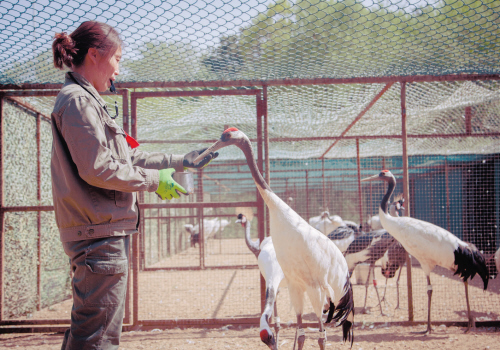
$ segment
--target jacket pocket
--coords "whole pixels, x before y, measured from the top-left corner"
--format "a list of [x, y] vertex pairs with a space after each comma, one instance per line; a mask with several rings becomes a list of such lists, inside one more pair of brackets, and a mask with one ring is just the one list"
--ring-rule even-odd
[[129, 155], [129, 151], [125, 133], [114, 121], [110, 119], [106, 119], [105, 122], [106, 133], [108, 144], [114, 158], [120, 160], [126, 160], [130, 157]]

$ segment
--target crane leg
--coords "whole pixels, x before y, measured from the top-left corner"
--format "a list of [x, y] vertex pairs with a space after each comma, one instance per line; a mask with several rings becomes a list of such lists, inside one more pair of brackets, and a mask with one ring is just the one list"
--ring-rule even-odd
[[395, 308], [396, 309], [400, 309], [399, 300], [399, 282], [403, 266], [400, 269], [396, 283], [397, 297], [397, 304]]
[[366, 314], [367, 313], [366, 306], [367, 300], [367, 296], [369, 284], [369, 282], [372, 270], [372, 266], [370, 264], [368, 275], [365, 284], [365, 295], [364, 304], [363, 308], [361, 312], [362, 314]]
[[327, 340], [326, 335], [326, 331], [323, 324], [322, 317], [320, 316], [318, 317], [319, 321], [319, 328], [320, 336], [318, 340], [318, 343], [320, 350], [325, 350], [326, 342]]
[[302, 317], [299, 313], [297, 316], [297, 327], [295, 339], [293, 349], [294, 350], [296, 345], [298, 350], [302, 350], [305, 340], [305, 332], [303, 328], [302, 327]]
[[426, 335], [431, 333], [432, 330], [431, 325], [431, 320], [430, 322], [431, 316], [431, 307], [432, 291], [432, 287], [429, 276], [427, 276], [427, 280], [428, 284], [427, 288], [428, 300], [428, 317], [427, 328], [425, 331], [419, 332], [414, 332], [412, 333], [422, 334]]
[[276, 302], [275, 300], [274, 307], [274, 317], [275, 325], [276, 341], [276, 345], [275, 349], [278, 350], [279, 346], [279, 339], [280, 323], [280, 319], [278, 315]]
[[[375, 272], [374, 265], [373, 263], [370, 267], [373, 272], [373, 283], [377, 296], [379, 302], [380, 310], [380, 315], [383, 316], [387, 316], [383, 311], [381, 301], [379, 294], [379, 293], [377, 285], [377, 281], [375, 276]], [[366, 301], [366, 298], [365, 299]]]
[[384, 289], [384, 293], [382, 299], [380, 300], [381, 302], [384, 301], [389, 304], [391, 304], [385, 299], [387, 286], [388, 278], [386, 277]]
[[465, 288], [466, 301], [467, 305], [468, 319], [468, 323], [467, 328], [465, 332], [466, 334], [471, 328], [475, 328], [475, 321], [471, 314], [470, 307], [468, 292], [468, 282], [464, 282]]

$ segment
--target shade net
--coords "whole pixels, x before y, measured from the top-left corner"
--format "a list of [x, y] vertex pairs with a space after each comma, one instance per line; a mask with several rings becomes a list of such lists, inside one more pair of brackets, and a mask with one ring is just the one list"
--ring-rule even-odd
[[0, 6], [0, 58], [3, 62], [0, 72], [0, 84], [43, 83], [61, 83], [63, 78], [51, 65], [51, 42], [55, 33], [64, 31], [71, 33], [84, 20], [95, 20], [108, 23], [120, 31], [125, 43], [121, 82], [235, 80], [241, 79], [266, 80], [289, 78], [406, 76], [411, 75], [440, 75], [458, 73], [498, 73], [499, 27], [497, 17], [499, 2], [491, 0], [399, 1], [336, 1], [304, 0], [271, 2], [260, 0], [247, 1], [223, 0], [217, 2], [194, 0], [178, 2], [166, 1], [38, 1], [34, 2], [6, 0]]
[[[136, 123], [141, 150], [182, 154], [211, 145], [226, 127], [237, 127], [249, 137], [257, 157], [258, 143], [257, 100], [264, 96], [262, 84], [274, 79], [378, 77], [472, 73], [498, 74], [498, 1], [426, 2], [362, 2], [304, 1], [268, 3], [255, 1], [183, 2], [20, 2], [3, 1], [0, 5], [0, 84], [9, 89], [15, 84], [63, 83], [63, 73], [52, 68], [50, 46], [54, 32], [72, 31], [86, 19], [105, 21], [118, 29], [126, 42], [118, 83], [235, 81], [234, 87], [170, 88], [170, 92], [209, 92], [213, 96], [151, 97], [137, 99], [137, 120], [130, 119], [132, 92], [164, 92], [168, 89], [148, 87], [129, 88], [127, 114], [122, 107], [122, 95], [103, 96], [112, 111], [115, 100], [120, 108], [117, 123], [130, 128]], [[306, 220], [317, 220], [326, 211], [369, 232], [374, 229], [380, 201], [386, 189], [382, 183], [358, 184], [359, 179], [389, 168], [397, 178], [396, 194], [402, 193], [403, 151], [400, 84], [369, 83], [337, 85], [268, 85], [267, 92], [270, 185], [277, 195]], [[168, 203], [183, 205], [205, 202], [205, 207], [144, 208], [138, 251], [137, 287], [139, 320], [168, 321], [196, 320], [200, 323], [223, 319], [258, 319], [261, 308], [261, 284], [257, 261], [244, 242], [244, 228], [234, 222], [239, 212], [251, 216], [251, 240], [258, 240], [258, 223], [266, 218], [255, 207], [259, 197], [242, 151], [229, 146], [202, 172], [194, 172], [195, 193]], [[407, 153], [409, 157], [409, 215], [438, 225], [477, 247], [485, 256], [492, 277], [498, 273], [491, 257], [499, 246], [500, 150], [499, 86], [496, 80], [406, 83]], [[8, 212], [5, 218], [4, 319], [69, 319], [71, 300], [69, 265], [61, 246], [52, 211], [42, 212], [38, 231], [38, 212]], [[4, 99], [5, 197], [6, 206], [51, 205], [50, 162], [50, 123], [41, 122], [41, 196], [38, 200], [30, 185], [36, 182], [36, 115], [8, 99]], [[408, 303], [407, 267], [401, 265], [387, 281], [381, 270], [395, 257], [378, 248], [373, 272], [363, 260], [352, 269], [357, 322], [408, 321], [411, 307], [416, 321], [427, 320], [427, 282], [418, 261], [412, 257], [412, 303]], [[430, 276], [434, 286], [432, 319], [436, 321], [466, 321], [464, 284], [448, 271], [437, 267]], [[476, 276], [468, 288], [476, 321], [498, 320], [500, 309], [498, 279], [491, 279], [487, 292], [482, 293], [482, 281]], [[23, 96], [21, 100], [49, 118], [56, 97]], [[278, 295], [278, 309], [282, 322], [296, 321], [285, 288]], [[221, 91], [244, 91], [261, 90], [257, 95], [220, 96]], [[145, 193], [140, 201], [147, 206], [161, 204], [156, 195]], [[385, 317], [381, 318], [377, 293], [372, 283], [374, 270], [375, 275]], [[304, 320], [316, 322], [311, 306], [306, 303]], [[317, 227], [327, 236], [337, 228], [324, 224]], [[253, 80], [254, 84], [235, 84], [239, 79]], [[222, 206], [227, 202], [244, 202], [248, 205]], [[367, 280], [366, 314], [359, 312], [364, 305]], [[130, 297], [128, 316], [134, 306]]]

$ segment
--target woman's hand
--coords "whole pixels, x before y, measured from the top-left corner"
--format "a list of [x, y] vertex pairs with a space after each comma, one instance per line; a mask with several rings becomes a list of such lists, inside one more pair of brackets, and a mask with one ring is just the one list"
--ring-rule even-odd
[[202, 168], [205, 166], [218, 156], [220, 154], [217, 152], [212, 152], [209, 154], [202, 160], [197, 164], [195, 166], [194, 161], [194, 160], [208, 148], [204, 148], [204, 149], [197, 150], [190, 152], [184, 156], [183, 165], [184, 167], [189, 168]]
[[176, 198], [180, 198], [179, 192], [184, 193], [182, 194], [187, 194], [187, 191], [172, 178], [172, 174], [176, 171], [172, 168], [164, 169], [159, 170], [160, 179], [158, 188], [156, 192], [162, 200]]

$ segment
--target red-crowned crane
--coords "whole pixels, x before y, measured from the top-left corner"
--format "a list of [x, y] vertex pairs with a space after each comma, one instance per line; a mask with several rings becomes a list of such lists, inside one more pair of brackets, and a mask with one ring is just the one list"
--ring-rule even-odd
[[[353, 336], [354, 307], [353, 294], [346, 260], [338, 248], [323, 234], [311, 226], [274, 193], [265, 181], [257, 168], [251, 143], [247, 136], [236, 128], [230, 128], [225, 130], [220, 139], [208, 149], [210, 152], [231, 145], [235, 145], [243, 151], [255, 183], [258, 190], [269, 209], [270, 217], [270, 230], [277, 258], [287, 280], [291, 301], [297, 316], [297, 325], [296, 342], [299, 350], [303, 348], [305, 335], [302, 325], [302, 317], [305, 293], [307, 293], [319, 322], [320, 337], [318, 343], [321, 350], [325, 350], [326, 334], [322, 319], [323, 310], [329, 310], [327, 322], [332, 319], [338, 321], [338, 325], [342, 325], [344, 342], [349, 338], [352, 346]], [[195, 162], [204, 158], [204, 152]], [[334, 311], [338, 312], [333, 316]]]
[[309, 218], [309, 224], [325, 235], [332, 231], [341, 226], [346, 226], [342, 220], [338, 215], [330, 216], [328, 211], [323, 211], [320, 216]]
[[345, 257], [348, 264], [349, 271], [351, 275], [356, 265], [363, 263], [369, 263], [369, 268], [368, 275], [365, 284], [365, 298], [362, 313], [366, 313], [366, 309], [367, 295], [370, 276], [373, 272], [373, 284], [375, 288], [380, 307], [380, 314], [386, 316], [383, 312], [374, 271], [375, 262], [383, 257], [390, 246], [394, 244], [395, 239], [384, 229], [364, 234], [359, 236], [350, 244], [345, 253]]
[[[223, 232], [225, 227], [230, 223], [227, 219], [214, 218], [212, 219], [203, 219], [204, 239], [206, 245], [207, 240], [213, 237], [218, 231]], [[194, 247], [197, 242], [199, 245], [199, 224], [194, 225], [190, 224], [185, 224], [184, 227], [187, 232], [191, 235], [191, 246]]]
[[396, 185], [396, 179], [390, 171], [384, 170], [378, 174], [364, 179], [361, 181], [381, 180], [388, 183], [388, 189], [381, 201], [379, 209], [379, 216], [383, 227], [402, 244], [406, 251], [418, 260], [427, 277], [428, 309], [428, 318], [426, 334], [431, 333], [431, 309], [432, 287], [430, 280], [430, 274], [436, 265], [452, 270], [464, 281], [468, 315], [467, 332], [473, 324], [468, 295], [468, 278], [473, 278], [477, 273], [482, 278], [485, 291], [487, 287], [489, 275], [484, 258], [479, 251], [471, 249], [469, 245], [448, 231], [431, 223], [408, 217], [393, 217], [388, 214], [388, 201], [393, 192]]
[[[240, 223], [245, 229], [245, 241], [250, 251], [257, 257], [259, 269], [266, 282], [266, 298], [265, 307], [260, 320], [260, 339], [272, 350], [278, 350], [279, 340], [279, 334], [280, 324], [275, 301], [280, 288], [285, 288], [287, 283], [282, 270], [276, 258], [276, 254], [271, 237], [266, 237], [259, 246], [259, 240], [253, 242], [250, 237], [250, 220], [247, 219], [246, 216], [240, 213], [237, 217], [236, 223]], [[275, 326], [276, 338], [268, 325], [273, 313], [273, 308], [275, 315]]]
[[399, 269], [398, 277], [396, 282], [397, 298], [397, 304], [395, 309], [399, 309], [399, 282], [401, 274], [402, 268], [406, 262], [406, 251], [399, 241], [394, 243], [387, 251], [382, 266], [381, 271], [382, 275], [386, 277], [386, 281], [385, 285], [384, 294], [381, 300], [384, 301], [386, 292], [387, 283], [387, 279], [393, 278], [398, 270]]

